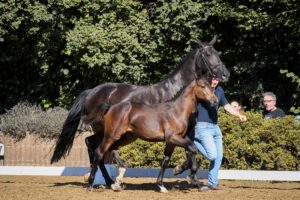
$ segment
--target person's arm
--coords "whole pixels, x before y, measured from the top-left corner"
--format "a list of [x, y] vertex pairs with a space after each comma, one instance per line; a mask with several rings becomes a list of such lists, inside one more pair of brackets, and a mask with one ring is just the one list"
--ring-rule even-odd
[[247, 120], [246, 116], [241, 114], [237, 111], [228, 103], [225, 105], [224, 106], [225, 111], [226, 111], [232, 115], [235, 116], [240, 117], [238, 118], [242, 121], [246, 121]]

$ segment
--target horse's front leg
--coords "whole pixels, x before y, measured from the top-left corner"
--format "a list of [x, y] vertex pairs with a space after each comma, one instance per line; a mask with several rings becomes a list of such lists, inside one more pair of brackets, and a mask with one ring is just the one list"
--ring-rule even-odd
[[164, 157], [161, 164], [161, 168], [156, 182], [159, 188], [160, 188], [160, 192], [165, 193], [169, 192], [168, 191], [163, 184], [163, 177], [166, 169], [169, 163], [170, 159], [175, 147], [173, 144], [169, 143], [167, 143], [164, 152]]
[[173, 174], [176, 176], [184, 172], [185, 170], [190, 169], [192, 164], [191, 163], [192, 157], [191, 159], [192, 153], [187, 149], [185, 149], [186, 154], [186, 158], [185, 162], [181, 165], [177, 165], [173, 170]]
[[189, 137], [182, 138], [181, 136], [177, 135], [173, 135], [169, 140], [169, 141], [178, 146], [184, 147], [187, 152], [187, 159], [183, 165], [176, 166], [173, 172], [175, 173], [181, 173], [187, 169], [190, 168], [191, 172], [190, 178], [192, 184], [197, 186], [200, 187], [200, 185], [198, 179], [196, 175], [198, 167], [197, 161], [196, 158], [197, 149], [195, 145], [189, 138]]
[[[189, 165], [190, 170], [190, 174], [188, 178], [189, 183], [193, 185], [194, 186], [200, 187], [200, 184], [197, 176], [198, 164], [196, 158], [196, 147], [193, 143], [191, 144], [190, 144], [188, 148], [187, 148], [189, 152], [187, 152], [187, 156], [190, 163], [190, 167]], [[193, 149], [191, 152], [190, 149]]]

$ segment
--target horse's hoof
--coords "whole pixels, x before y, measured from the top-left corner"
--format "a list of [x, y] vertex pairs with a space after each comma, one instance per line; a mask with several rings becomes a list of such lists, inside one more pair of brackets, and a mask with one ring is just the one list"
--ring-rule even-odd
[[163, 193], [168, 193], [168, 191], [164, 186], [158, 185], [159, 189], [160, 187], [160, 192]]
[[199, 181], [194, 179], [196, 178], [194, 178], [189, 175], [186, 177], [186, 179], [188, 183], [188, 184], [197, 185], [197, 181]]
[[84, 176], [84, 182], [88, 182], [88, 181], [90, 174], [91, 173], [86, 173]]
[[200, 183], [196, 175], [193, 179], [190, 175], [186, 177], [188, 184], [190, 184], [195, 187], [200, 187]]
[[86, 190], [88, 192], [92, 192], [93, 190], [93, 186], [88, 186]]
[[111, 189], [115, 191], [121, 191], [122, 188], [121, 187], [118, 183], [113, 184], [111, 185]]

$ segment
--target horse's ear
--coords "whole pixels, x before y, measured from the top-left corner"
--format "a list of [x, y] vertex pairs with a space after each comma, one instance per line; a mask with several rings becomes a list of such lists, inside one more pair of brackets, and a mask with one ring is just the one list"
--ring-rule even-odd
[[198, 39], [197, 44], [198, 48], [200, 48], [204, 47], [204, 44], [199, 40]]
[[215, 44], [217, 37], [215, 34], [213, 38], [209, 43], [209, 45], [212, 46]]

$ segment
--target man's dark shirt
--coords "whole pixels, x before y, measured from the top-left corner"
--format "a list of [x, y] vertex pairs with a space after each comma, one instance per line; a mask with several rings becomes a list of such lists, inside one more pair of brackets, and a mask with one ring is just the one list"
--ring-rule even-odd
[[211, 107], [209, 103], [208, 102], [198, 101], [197, 104], [198, 102], [197, 108], [198, 106], [198, 116], [197, 121], [200, 122], [207, 122], [215, 124], [217, 124], [218, 120], [218, 110], [219, 106], [223, 106], [229, 103], [225, 96], [223, 88], [219, 86], [218, 85], [215, 89], [215, 93], [218, 98], [218, 105]]
[[274, 109], [276, 110], [270, 112], [265, 110], [263, 111], [263, 115], [265, 119], [269, 119], [280, 118], [285, 116], [285, 114], [283, 110], [279, 108]]

